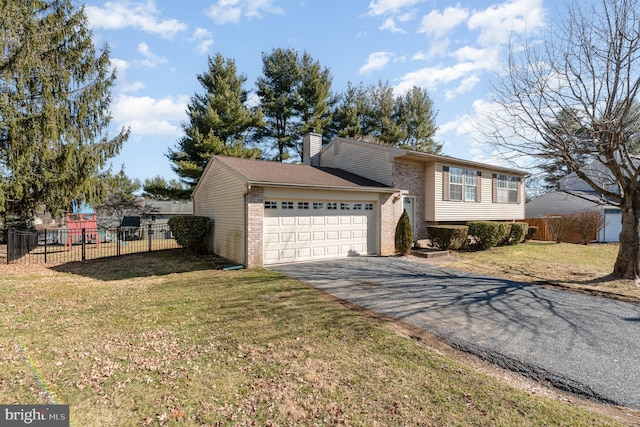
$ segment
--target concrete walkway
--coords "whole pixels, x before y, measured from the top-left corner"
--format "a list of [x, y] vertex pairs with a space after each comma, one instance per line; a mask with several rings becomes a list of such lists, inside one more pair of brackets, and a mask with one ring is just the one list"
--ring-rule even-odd
[[344, 259], [275, 266], [271, 268], [342, 299], [391, 317], [416, 325], [461, 349], [538, 380], [549, 381], [560, 388], [604, 401], [634, 408], [640, 407], [640, 306], [576, 293], [482, 276], [393, 257], [357, 257]]

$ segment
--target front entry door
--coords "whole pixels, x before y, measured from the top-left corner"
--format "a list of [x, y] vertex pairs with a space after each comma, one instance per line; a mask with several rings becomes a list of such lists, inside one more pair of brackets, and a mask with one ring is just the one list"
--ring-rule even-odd
[[409, 217], [411, 223], [412, 231], [415, 240], [416, 239], [415, 232], [416, 234], [415, 221], [415, 197], [411, 196], [403, 196], [403, 206]]

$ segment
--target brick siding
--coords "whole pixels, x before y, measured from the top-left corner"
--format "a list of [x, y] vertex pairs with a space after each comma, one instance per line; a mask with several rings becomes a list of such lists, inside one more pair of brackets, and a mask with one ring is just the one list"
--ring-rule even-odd
[[263, 264], [263, 230], [264, 208], [264, 192], [262, 187], [252, 187], [246, 198], [247, 208], [247, 254], [246, 258], [247, 268], [261, 267]]

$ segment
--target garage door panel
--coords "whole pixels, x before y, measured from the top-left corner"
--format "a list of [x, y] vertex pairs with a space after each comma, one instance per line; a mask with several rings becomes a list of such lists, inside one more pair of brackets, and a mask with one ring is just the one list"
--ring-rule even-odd
[[297, 217], [297, 225], [300, 226], [307, 226], [311, 225], [311, 218], [309, 217]]
[[279, 243], [280, 235], [277, 233], [265, 233], [263, 237], [265, 243]]
[[[338, 209], [325, 209], [335, 203], [321, 200], [317, 203], [292, 200], [294, 208], [281, 209], [285, 201], [277, 200], [277, 208], [264, 209], [263, 234], [264, 249], [263, 247], [264, 264], [268, 264], [368, 254], [369, 249], [376, 251], [375, 211], [370, 209], [341, 209], [342, 205], [338, 202]], [[286, 206], [291, 206], [288, 202]]]
[[279, 235], [281, 236], [281, 240], [279, 240], [283, 243], [287, 243], [294, 242], [296, 241], [294, 232], [283, 232]]
[[311, 233], [309, 232], [302, 232], [297, 234], [297, 241], [300, 242], [310, 242], [311, 240]]
[[295, 224], [296, 218], [294, 217], [281, 217], [280, 220], [280, 226], [286, 227], [289, 226], [294, 226]]

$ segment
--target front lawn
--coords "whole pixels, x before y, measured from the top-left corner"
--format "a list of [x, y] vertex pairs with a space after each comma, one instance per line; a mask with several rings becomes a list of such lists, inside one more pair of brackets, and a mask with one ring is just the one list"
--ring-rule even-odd
[[95, 261], [54, 268], [0, 265], [0, 294], [2, 334], [0, 340], [0, 402], [16, 404], [56, 402], [69, 404], [73, 426], [343, 425], [524, 426], [556, 425], [575, 426], [618, 425], [615, 421], [563, 402], [513, 388], [504, 383], [473, 370], [399, 332], [392, 324], [351, 309], [300, 283], [266, 269], [231, 271], [213, 270], [209, 261], [184, 258], [179, 250]]

